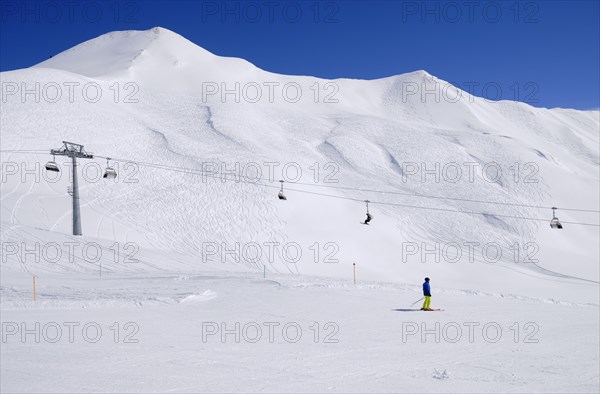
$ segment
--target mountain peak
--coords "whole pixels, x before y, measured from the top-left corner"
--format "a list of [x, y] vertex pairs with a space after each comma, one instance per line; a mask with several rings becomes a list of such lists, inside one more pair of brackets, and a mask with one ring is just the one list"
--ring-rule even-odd
[[178, 34], [162, 27], [156, 27], [146, 30], [113, 31], [84, 42], [34, 66], [35, 67], [51, 68], [63, 70], [94, 78], [110, 75], [126, 76], [140, 61], [166, 63], [177, 66], [185, 60], [200, 60], [216, 56]]

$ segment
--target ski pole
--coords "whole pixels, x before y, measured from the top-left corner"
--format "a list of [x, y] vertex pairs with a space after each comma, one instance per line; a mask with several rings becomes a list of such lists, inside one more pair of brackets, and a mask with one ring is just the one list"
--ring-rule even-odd
[[410, 305], [413, 306], [422, 300], [423, 300], [424, 297], [422, 297], [416, 301], [415, 302]]

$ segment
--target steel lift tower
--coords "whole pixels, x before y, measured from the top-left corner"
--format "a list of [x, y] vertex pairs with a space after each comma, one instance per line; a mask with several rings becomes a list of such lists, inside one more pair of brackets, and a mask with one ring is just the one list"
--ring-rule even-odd
[[[73, 235], [82, 235], [79, 196], [77, 172], [77, 159], [93, 159], [94, 157], [92, 153], [85, 152], [83, 145], [63, 141], [63, 146], [58, 149], [51, 149], [50, 153], [54, 156], [66, 156], [72, 158], [72, 221]], [[58, 167], [53, 160], [46, 165], [46, 169], [50, 171], [58, 171]]]

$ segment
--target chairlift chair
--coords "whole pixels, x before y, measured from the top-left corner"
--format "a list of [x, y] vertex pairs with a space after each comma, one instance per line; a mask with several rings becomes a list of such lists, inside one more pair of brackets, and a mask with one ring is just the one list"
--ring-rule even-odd
[[60, 170], [57, 163], [55, 161], [55, 157], [53, 154], [53, 160], [48, 162], [45, 166], [45, 167], [47, 171], [56, 172], [60, 172]]
[[554, 229], [562, 229], [563, 227], [559, 220], [556, 216], [555, 213], [556, 207], [552, 207], [553, 213], [553, 217], [550, 222], [550, 227]]
[[110, 163], [109, 162], [110, 158], [107, 158], [107, 167], [104, 173], [103, 178], [109, 179], [113, 179], [116, 178], [117, 174], [114, 168], [110, 167]]
[[283, 180], [278, 181], [281, 183], [281, 189], [278, 194], [279, 201], [280, 200], [287, 200], [287, 198], [284, 193], [283, 186]]
[[369, 209], [369, 200], [365, 200], [367, 212], [366, 213], [366, 218], [364, 222], [362, 223], [368, 225], [369, 223], [372, 219], [372, 214], [370, 214]]

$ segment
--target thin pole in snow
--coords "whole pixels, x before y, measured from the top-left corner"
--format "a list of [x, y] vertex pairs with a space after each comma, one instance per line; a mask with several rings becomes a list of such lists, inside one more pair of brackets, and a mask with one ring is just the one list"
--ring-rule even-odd
[[356, 263], [353, 263], [353, 277], [354, 285], [356, 285]]
[[266, 265], [263, 265], [263, 279], [266, 279]]

